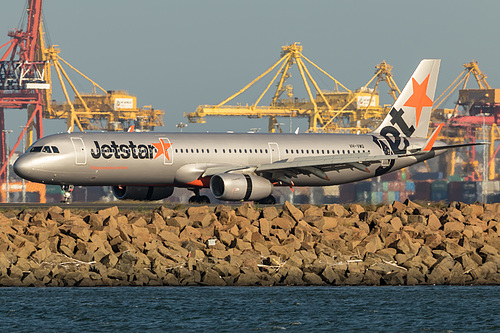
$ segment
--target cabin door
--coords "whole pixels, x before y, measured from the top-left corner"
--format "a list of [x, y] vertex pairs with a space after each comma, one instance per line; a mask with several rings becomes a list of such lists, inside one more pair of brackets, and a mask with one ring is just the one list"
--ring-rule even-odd
[[273, 163], [280, 160], [280, 153], [278, 144], [274, 142], [269, 142], [268, 144], [270, 151], [271, 164], [272, 163]]
[[173, 152], [172, 145], [169, 139], [164, 137], [159, 139], [164, 152], [163, 155], [164, 163], [165, 165], [169, 165], [173, 164]]
[[75, 164], [78, 165], [86, 165], [87, 161], [84, 142], [83, 142], [82, 138], [76, 137], [72, 137], [71, 140], [74, 148], [75, 154]]

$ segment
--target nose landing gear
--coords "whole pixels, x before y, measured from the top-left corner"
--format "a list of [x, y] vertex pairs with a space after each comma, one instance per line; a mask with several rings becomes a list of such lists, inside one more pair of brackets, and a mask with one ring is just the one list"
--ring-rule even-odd
[[66, 203], [68, 204], [71, 202], [72, 194], [74, 187], [73, 185], [61, 185], [61, 189], [63, 192], [63, 197], [61, 201], [62, 203]]

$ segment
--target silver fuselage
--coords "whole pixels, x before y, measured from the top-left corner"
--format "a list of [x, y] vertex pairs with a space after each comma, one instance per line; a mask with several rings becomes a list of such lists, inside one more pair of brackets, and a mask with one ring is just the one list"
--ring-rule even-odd
[[[28, 180], [48, 184], [94, 186], [121, 185], [175, 186], [182, 187], [208, 187], [208, 183], [200, 178], [206, 169], [229, 166], [249, 167], [306, 157], [368, 153], [373, 156], [394, 155], [394, 150], [386, 151], [376, 144], [374, 138], [387, 142], [385, 138], [371, 134], [363, 135], [341, 134], [284, 134], [194, 133], [157, 133], [93, 132], [50, 135], [39, 140], [28, 151], [17, 159], [13, 169], [18, 175]], [[328, 180], [310, 175], [298, 175], [294, 182], [295, 186], [325, 186], [346, 183], [374, 177], [384, 162], [372, 164], [364, 172], [355, 168], [327, 171]], [[418, 156], [405, 156], [394, 159], [389, 168], [386, 166], [384, 173], [394, 171], [433, 157], [439, 153], [432, 151]], [[424, 144], [426, 139], [408, 138], [410, 146]], [[34, 147], [56, 147], [57, 153], [52, 149], [44, 149], [45, 153]], [[444, 145], [441, 141], [435, 145]]]

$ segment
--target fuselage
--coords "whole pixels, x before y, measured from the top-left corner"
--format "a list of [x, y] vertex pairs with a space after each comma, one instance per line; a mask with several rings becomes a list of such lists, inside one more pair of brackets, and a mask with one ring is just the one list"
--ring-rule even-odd
[[[401, 146], [401, 142], [394, 143], [381, 136], [370, 134], [363, 135], [341, 134], [288, 134], [230, 133], [160, 133], [92, 132], [49, 135], [39, 140], [24, 154], [18, 158], [14, 166], [15, 172], [20, 176], [31, 181], [48, 184], [94, 186], [118, 185], [129, 186], [137, 185], [158, 186], [207, 187], [209, 182], [201, 177], [208, 168], [231, 166], [244, 168], [283, 161], [292, 161], [300, 158], [326, 156], [345, 156], [364, 153], [374, 156], [386, 155], [391, 156], [408, 147]], [[433, 157], [438, 153], [432, 151], [418, 156], [405, 156], [370, 165], [365, 171], [354, 168], [326, 171], [327, 179], [301, 174], [294, 179], [294, 186], [323, 186], [341, 184], [369, 178], [388, 172], [394, 171]], [[407, 146], [422, 146], [427, 139], [420, 138], [405, 138]], [[436, 145], [444, 144], [437, 141]]]

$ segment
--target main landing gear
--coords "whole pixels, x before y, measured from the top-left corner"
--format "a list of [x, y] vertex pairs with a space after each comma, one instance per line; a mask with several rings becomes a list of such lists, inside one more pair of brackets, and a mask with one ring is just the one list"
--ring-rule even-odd
[[72, 194], [74, 187], [73, 185], [61, 185], [61, 189], [63, 192], [63, 197], [61, 201], [62, 203], [66, 203], [68, 204], [71, 202]]
[[189, 190], [193, 191], [195, 195], [189, 198], [189, 203], [202, 204], [210, 204], [210, 198], [209, 200], [208, 196], [200, 196], [200, 189], [198, 188], [194, 188], [196, 189], [191, 189]]
[[273, 195], [269, 195], [269, 196], [260, 200], [256, 201], [257, 203], [262, 204], [272, 205], [276, 204], [276, 200]]

